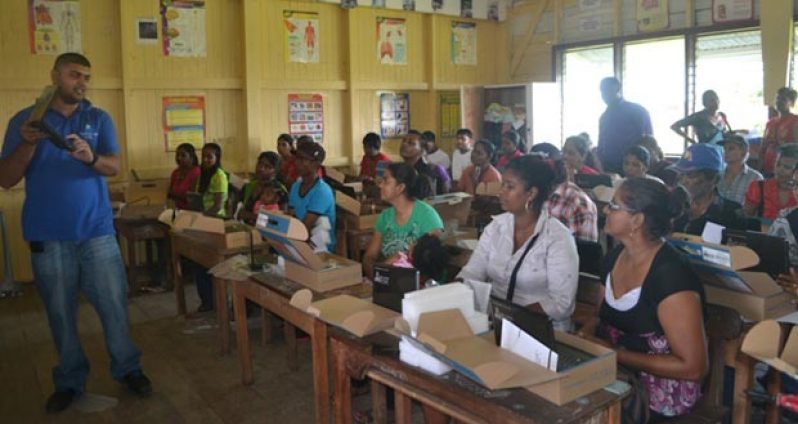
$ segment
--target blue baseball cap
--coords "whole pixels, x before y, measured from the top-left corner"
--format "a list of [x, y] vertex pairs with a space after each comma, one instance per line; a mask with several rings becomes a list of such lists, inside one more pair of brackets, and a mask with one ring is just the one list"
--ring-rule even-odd
[[671, 167], [680, 173], [684, 173], [701, 170], [712, 170], [720, 173], [723, 169], [723, 160], [719, 148], [708, 144], [695, 144], [688, 149], [681, 158]]

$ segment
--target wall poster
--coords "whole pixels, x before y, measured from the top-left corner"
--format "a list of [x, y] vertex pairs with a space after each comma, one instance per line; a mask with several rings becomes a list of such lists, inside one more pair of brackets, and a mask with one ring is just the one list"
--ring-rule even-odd
[[80, 2], [76, 0], [28, 0], [28, 24], [29, 46], [32, 54], [45, 54], [56, 55], [67, 52], [82, 52], [80, 8]]
[[319, 48], [318, 44], [319, 28], [318, 13], [283, 10], [283, 23], [285, 35], [286, 62], [309, 63], [319, 63]]
[[163, 52], [166, 56], [189, 57], [206, 57], [206, 51], [205, 1], [206, 0], [161, 0], [162, 29], [163, 41]]
[[456, 65], [477, 65], [477, 37], [476, 24], [474, 23], [452, 21], [451, 26], [451, 37], [450, 41], [451, 59], [452, 63]]
[[669, 26], [669, 13], [668, 0], [637, 0], [637, 20], [639, 32], [647, 32], [667, 29]]
[[461, 127], [461, 117], [460, 94], [458, 91], [451, 91], [449, 92], [441, 92], [439, 95], [439, 102], [440, 126], [439, 133], [442, 138], [454, 138], [458, 129]]
[[384, 138], [392, 138], [401, 137], [407, 134], [410, 128], [409, 113], [409, 93], [380, 93], [380, 118], [381, 136]]
[[712, 11], [713, 23], [722, 23], [738, 21], [752, 20], [754, 17], [754, 7], [753, 0], [713, 0]]
[[321, 94], [288, 94], [289, 118], [289, 133], [295, 138], [304, 135], [309, 135], [318, 143], [323, 143], [323, 98]]
[[191, 143], [195, 148], [199, 149], [203, 146], [205, 138], [205, 109], [204, 96], [196, 95], [198, 96], [166, 96], [162, 98], [163, 112], [163, 121], [166, 149], [168, 152], [176, 150], [178, 145], [185, 143]]
[[377, 36], [378, 42], [377, 51], [380, 64], [399, 65], [406, 65], [407, 61], [406, 50], [407, 50], [406, 33], [406, 24], [404, 19], [383, 17], [377, 17]]

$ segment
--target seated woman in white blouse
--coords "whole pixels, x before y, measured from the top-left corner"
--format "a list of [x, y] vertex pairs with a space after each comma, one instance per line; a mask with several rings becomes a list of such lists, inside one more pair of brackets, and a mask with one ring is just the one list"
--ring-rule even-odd
[[[457, 277], [467, 279], [489, 282], [493, 285], [492, 295], [496, 296], [547, 314], [554, 321], [555, 329], [568, 330], [575, 305], [575, 298], [578, 282], [578, 268], [579, 260], [574, 239], [569, 230], [557, 219], [549, 216], [542, 206], [550, 194], [554, 178], [553, 170], [544, 162], [528, 156], [523, 156], [512, 160], [504, 171], [499, 199], [502, 207], [507, 213], [496, 216], [481, 236], [477, 247], [467, 264]], [[516, 274], [514, 291], [509, 288], [512, 275], [519, 261], [521, 264]]]

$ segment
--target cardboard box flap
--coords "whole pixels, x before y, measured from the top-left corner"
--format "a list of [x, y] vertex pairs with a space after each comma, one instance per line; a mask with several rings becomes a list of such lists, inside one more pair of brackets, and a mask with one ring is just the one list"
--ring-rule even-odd
[[751, 288], [754, 294], [763, 297], [770, 297], [784, 292], [784, 289], [773, 280], [768, 274], [763, 272], [739, 271], [738, 275], [745, 280], [746, 284]]
[[347, 195], [340, 192], [341, 191], [336, 191], [335, 195], [336, 197], [336, 205], [340, 207], [347, 212], [358, 217], [361, 213], [361, 203], [355, 199]]
[[446, 194], [438, 195], [428, 198], [424, 201], [431, 205], [446, 204], [453, 205], [457, 204], [461, 202], [465, 199], [473, 197], [470, 194], [462, 192], [455, 192]]
[[302, 222], [295, 218], [278, 212], [267, 212], [263, 211], [258, 214], [256, 222], [256, 228], [263, 231], [268, 231], [288, 238], [293, 240], [306, 241], [309, 237], [309, 233], [307, 228]]
[[753, 326], [744, 338], [741, 351], [755, 358], [772, 366], [777, 369], [790, 375], [795, 378], [798, 367], [798, 332], [792, 331], [787, 340], [783, 352], [779, 352], [782, 328], [779, 323], [773, 320], [765, 320]]
[[611, 202], [612, 199], [616, 190], [616, 189], [612, 187], [608, 187], [604, 185], [598, 185], [592, 189], [593, 194], [595, 197], [595, 199], [601, 202], [607, 203]]
[[218, 234], [225, 234], [225, 223], [223, 219], [210, 217], [204, 215], [200, 212], [188, 211], [182, 210], [178, 211], [171, 209], [165, 209], [158, 217], [159, 221], [169, 226], [175, 230], [184, 230], [188, 229], [201, 231]]
[[756, 253], [751, 249], [745, 246], [731, 246], [721, 245], [704, 242], [700, 236], [692, 235], [681, 233], [673, 233], [670, 238], [672, 245], [688, 255], [691, 260], [701, 260], [718, 267], [727, 268], [735, 271], [755, 266], [759, 264], [759, 259]]
[[501, 188], [501, 182], [484, 182], [486, 183], [481, 183], [477, 185], [475, 192], [476, 195], [493, 196], [498, 196]]
[[345, 174], [332, 167], [325, 167], [325, 172], [326, 176], [334, 180], [339, 183], [343, 184], [346, 178]]
[[310, 289], [302, 289], [293, 294], [290, 300], [289, 304], [301, 310], [306, 311], [312, 302], [313, 295]]
[[473, 335], [470, 326], [459, 309], [449, 309], [437, 311], [421, 313], [418, 320], [417, 331], [418, 335], [424, 334], [428, 339], [432, 339], [443, 342], [459, 338], [468, 337]]
[[[358, 337], [362, 337], [393, 327], [395, 320], [400, 316], [396, 312], [364, 300], [348, 295], [340, 295], [311, 303], [303, 310], [326, 322], [344, 329]], [[310, 290], [304, 289], [292, 295], [291, 304], [301, 309], [312, 297]]]
[[165, 205], [167, 201], [167, 196], [169, 188], [169, 180], [161, 179], [162, 180], [135, 181], [127, 183], [124, 194], [124, 200], [126, 204], [149, 205]]

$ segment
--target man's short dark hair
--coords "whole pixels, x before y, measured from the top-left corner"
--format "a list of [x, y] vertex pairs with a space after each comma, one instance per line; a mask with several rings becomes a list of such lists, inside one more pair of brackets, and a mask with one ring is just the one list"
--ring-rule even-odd
[[457, 136], [461, 136], [461, 135], [465, 136], [469, 138], [473, 138], [473, 134], [471, 130], [466, 128], [461, 128], [457, 130], [456, 135]]
[[372, 148], [376, 150], [380, 150], [382, 141], [379, 135], [373, 132], [368, 132], [364, 137], [362, 141], [364, 148]]
[[430, 131], [427, 131], [423, 132], [421, 137], [424, 142], [431, 142], [435, 143], [436, 139], [436, 136], [434, 132]]
[[63, 53], [57, 57], [54, 63], [53, 69], [56, 70], [60, 69], [63, 66], [69, 64], [75, 64], [87, 67], [91, 67], [90, 61], [83, 55], [78, 53], [71, 52], [69, 53]]

